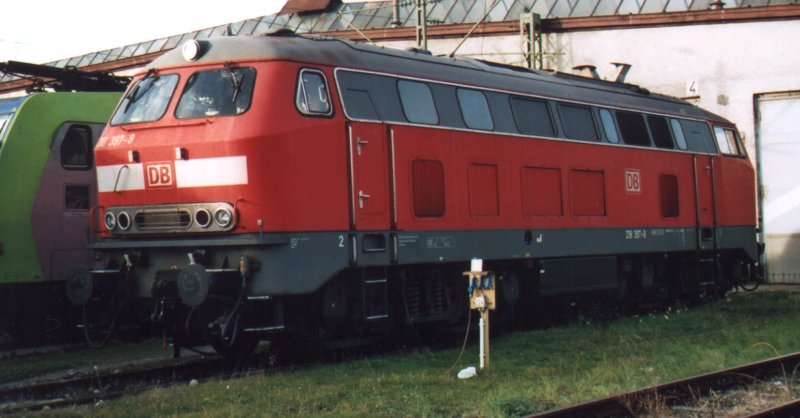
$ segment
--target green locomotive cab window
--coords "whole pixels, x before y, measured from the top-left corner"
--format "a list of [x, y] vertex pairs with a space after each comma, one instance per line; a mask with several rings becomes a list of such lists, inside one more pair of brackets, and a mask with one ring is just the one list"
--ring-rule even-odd
[[296, 105], [300, 112], [307, 115], [330, 115], [332, 112], [328, 90], [324, 75], [319, 71], [303, 69], [300, 73], [296, 94]]
[[189, 77], [182, 93], [175, 112], [176, 117], [180, 119], [191, 118], [240, 115], [249, 109], [251, 101], [256, 71], [252, 68], [235, 68], [227, 65], [222, 69], [196, 72]]
[[128, 90], [111, 120], [112, 125], [130, 124], [155, 121], [161, 118], [165, 113], [178, 82], [178, 74], [154, 75], [146, 76]]
[[9, 119], [10, 121], [11, 115], [9, 114], [7, 115], [0, 115], [0, 147], [1, 149], [4, 141], [4, 140], [6, 125], [8, 125]]
[[61, 144], [60, 153], [60, 159], [62, 167], [68, 170], [86, 170], [91, 168], [92, 164], [92, 131], [87, 125], [71, 125], [68, 130]]
[[7, 135], [15, 115], [21, 104], [27, 100], [29, 96], [23, 96], [7, 99], [0, 99], [0, 149], [2, 149], [3, 144]]

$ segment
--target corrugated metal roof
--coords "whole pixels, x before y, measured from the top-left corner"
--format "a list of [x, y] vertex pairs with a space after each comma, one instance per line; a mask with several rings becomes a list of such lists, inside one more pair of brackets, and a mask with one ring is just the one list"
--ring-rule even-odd
[[[234, 35], [253, 35], [281, 29], [289, 29], [299, 33], [327, 32], [358, 29], [392, 28], [392, 1], [338, 4], [333, 2], [327, 12], [264, 16], [212, 27], [197, 31], [148, 41], [104, 51], [47, 63], [56, 67], [94, 65], [169, 50], [188, 39], [202, 39], [223, 34]], [[712, 0], [427, 0], [428, 16], [431, 24], [460, 24], [478, 22], [485, 14], [487, 22], [514, 21], [519, 19], [520, 14], [532, 12], [540, 14], [543, 19], [554, 18], [602, 16], [703, 10], [708, 9]], [[744, 7], [790, 4], [798, 4], [800, 0], [725, 0], [725, 9]], [[416, 25], [415, 0], [401, 0], [399, 10], [400, 26], [412, 27]], [[0, 83], [13, 80], [11, 76], [2, 75]]]
[[331, 4], [333, 0], [288, 0], [278, 14], [286, 14], [300, 12], [306, 12], [323, 11]]

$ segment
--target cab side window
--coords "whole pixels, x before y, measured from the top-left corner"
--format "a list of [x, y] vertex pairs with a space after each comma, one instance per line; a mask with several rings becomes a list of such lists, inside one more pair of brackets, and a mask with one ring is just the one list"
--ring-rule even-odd
[[741, 156], [745, 155], [744, 147], [739, 141], [738, 137], [733, 129], [731, 129], [715, 126], [714, 128], [714, 132], [717, 144], [721, 153], [728, 155]]
[[300, 112], [307, 115], [326, 116], [332, 113], [329, 94], [324, 75], [320, 71], [304, 69], [300, 73], [297, 86], [296, 99], [296, 106]]
[[87, 170], [92, 168], [92, 132], [89, 126], [76, 124], [70, 126], [62, 142], [60, 150], [60, 163], [63, 168], [69, 170]]

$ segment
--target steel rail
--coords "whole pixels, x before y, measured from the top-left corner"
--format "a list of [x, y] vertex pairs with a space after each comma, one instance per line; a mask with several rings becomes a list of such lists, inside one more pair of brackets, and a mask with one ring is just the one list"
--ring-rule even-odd
[[[800, 353], [795, 353], [749, 364], [678, 380], [633, 391], [614, 395], [548, 411], [531, 415], [530, 418], [558, 418], [562, 417], [583, 418], [635, 417], [641, 415], [653, 404], [677, 404], [684, 400], [708, 395], [713, 391], [720, 391], [766, 379], [778, 375], [791, 375], [800, 365]], [[783, 405], [789, 411], [797, 411], [800, 406], [795, 402]], [[753, 417], [781, 416], [779, 415], [756, 415]]]
[[97, 371], [77, 377], [0, 389], [0, 415], [15, 413], [27, 410], [37, 410], [46, 407], [52, 408], [72, 405], [92, 403], [102, 400], [115, 398], [147, 390], [159, 386], [164, 386], [176, 383], [188, 384], [190, 379], [199, 379], [219, 375], [228, 364], [224, 359], [216, 357], [210, 358], [194, 357], [177, 361], [168, 361], [126, 370], [109, 370]]
[[748, 415], [743, 418], [758, 418], [781, 417], [795, 417], [800, 416], [800, 400], [795, 400], [779, 405], [769, 409]]

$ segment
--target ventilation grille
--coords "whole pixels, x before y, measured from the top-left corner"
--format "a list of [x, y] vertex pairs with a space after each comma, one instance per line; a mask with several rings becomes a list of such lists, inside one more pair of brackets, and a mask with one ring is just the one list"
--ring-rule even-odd
[[403, 288], [403, 292], [406, 309], [407, 319], [408, 323], [416, 323], [443, 319], [447, 313], [448, 302], [446, 288], [441, 278], [431, 275], [422, 275], [418, 277], [407, 277], [404, 281]]
[[192, 216], [188, 211], [182, 210], [175, 210], [173, 211], [141, 212], [136, 214], [134, 218], [135, 226], [140, 230], [152, 230], [175, 229], [189, 228], [192, 223]]

